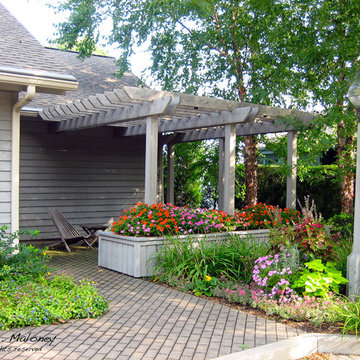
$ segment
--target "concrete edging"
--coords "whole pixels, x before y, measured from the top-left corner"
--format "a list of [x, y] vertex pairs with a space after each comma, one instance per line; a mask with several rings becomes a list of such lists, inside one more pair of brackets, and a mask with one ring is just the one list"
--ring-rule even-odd
[[332, 353], [338, 353], [346, 355], [360, 355], [360, 338], [356, 338], [355, 336], [349, 336], [321, 334], [306, 334], [286, 340], [231, 354], [219, 357], [214, 360], [289, 360], [294, 360], [317, 352]]

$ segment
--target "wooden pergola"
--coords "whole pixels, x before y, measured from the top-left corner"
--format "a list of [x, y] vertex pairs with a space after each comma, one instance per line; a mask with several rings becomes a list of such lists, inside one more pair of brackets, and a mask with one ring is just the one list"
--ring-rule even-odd
[[126, 87], [110, 92], [106, 92], [61, 105], [47, 107], [39, 114], [43, 119], [54, 122], [54, 132], [72, 131], [103, 126], [110, 126], [116, 128], [116, 135], [124, 137], [146, 135], [145, 170], [145, 203], [155, 203], [163, 200], [162, 171], [162, 147], [165, 143], [168, 148], [168, 171], [167, 196], [168, 202], [174, 202], [174, 147], [175, 143], [212, 139], [219, 139], [219, 205], [222, 210], [233, 214], [235, 203], [235, 148], [237, 136], [283, 132], [288, 132], [287, 160], [292, 170], [287, 179], [287, 207], [294, 208], [296, 204], [296, 164], [297, 132], [295, 127], [289, 124], [289, 119], [293, 119], [302, 124], [307, 124], [314, 118], [314, 114], [305, 112], [261, 105], [167, 92], [135, 87]]

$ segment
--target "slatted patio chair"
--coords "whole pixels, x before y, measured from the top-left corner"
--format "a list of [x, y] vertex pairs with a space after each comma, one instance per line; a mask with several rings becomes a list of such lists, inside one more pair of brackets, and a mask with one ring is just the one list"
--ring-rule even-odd
[[61, 240], [65, 247], [68, 252], [71, 252], [68, 243], [73, 243], [82, 240], [87, 246], [91, 248], [91, 246], [87, 240], [92, 237], [91, 235], [85, 234], [83, 235], [79, 233], [57, 208], [48, 208], [48, 212], [56, 227], [60, 235]]

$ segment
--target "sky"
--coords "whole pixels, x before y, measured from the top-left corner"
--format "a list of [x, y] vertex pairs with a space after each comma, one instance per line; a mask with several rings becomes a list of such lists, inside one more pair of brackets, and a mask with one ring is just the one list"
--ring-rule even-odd
[[46, 6], [47, 3], [55, 3], [54, 1], [48, 0], [0, 0], [1, 3], [23, 24], [42, 45], [46, 45], [48, 38], [51, 38], [54, 32], [53, 24], [64, 20], [64, 17], [60, 14], [55, 14], [53, 10]]
[[[50, 3], [55, 5], [58, 1], [54, 0], [0, 0], [0, 1], [27, 29], [43, 46], [47, 45], [49, 39], [53, 39], [55, 30], [53, 25], [65, 20], [65, 14], [56, 14], [54, 10], [48, 7], [47, 4]], [[140, 76], [141, 72], [144, 68], [144, 64], [148, 64], [148, 60], [140, 62], [136, 59], [144, 59], [144, 56], [149, 59], [149, 56], [140, 51], [131, 59], [132, 71], [135, 75]], [[109, 47], [105, 49], [106, 53], [110, 56], [118, 57], [118, 50]]]

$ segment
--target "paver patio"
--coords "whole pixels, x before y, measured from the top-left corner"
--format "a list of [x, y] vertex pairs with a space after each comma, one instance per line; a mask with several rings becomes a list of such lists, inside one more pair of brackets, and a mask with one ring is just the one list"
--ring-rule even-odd
[[[251, 348], [296, 336], [304, 332], [287, 326], [249, 314], [235, 310], [223, 305], [174, 290], [140, 279], [136, 279], [113, 271], [97, 268], [97, 250], [80, 249], [69, 254], [65, 253], [54, 255], [50, 265], [60, 270], [67, 270], [78, 279], [88, 277], [96, 281], [99, 291], [110, 300], [110, 309], [101, 319], [75, 320], [62, 325], [46, 325], [36, 328], [13, 329], [5, 332], [0, 332], [0, 359], [159, 359], [180, 360], [195, 359], [209, 359], [239, 351], [244, 348]], [[48, 342], [35, 340], [47, 337]]]

